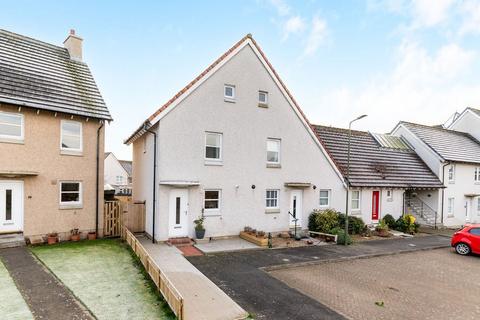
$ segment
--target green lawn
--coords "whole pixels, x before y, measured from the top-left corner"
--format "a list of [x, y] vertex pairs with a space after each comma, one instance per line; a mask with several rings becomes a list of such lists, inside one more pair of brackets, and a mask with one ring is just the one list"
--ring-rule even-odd
[[32, 251], [90, 310], [98, 319], [171, 319], [175, 318], [164, 301], [154, 288], [153, 284], [145, 274], [144, 270], [138, 260], [134, 257], [126, 244], [114, 239], [103, 240], [72, 242], [67, 242], [49, 246], [31, 247]]
[[34, 319], [30, 311], [21, 294], [18, 290], [13, 280], [10, 276], [7, 270], [3, 264], [0, 259], [0, 314], [2, 319], [23, 320], [30, 319]]

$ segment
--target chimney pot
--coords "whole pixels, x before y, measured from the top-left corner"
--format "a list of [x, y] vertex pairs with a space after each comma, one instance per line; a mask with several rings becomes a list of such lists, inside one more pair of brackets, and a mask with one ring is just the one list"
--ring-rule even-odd
[[71, 59], [74, 60], [78, 61], [82, 61], [82, 45], [83, 39], [77, 35], [75, 34], [75, 30], [71, 29], [69, 33], [69, 34], [64, 42], [64, 46], [68, 51]]

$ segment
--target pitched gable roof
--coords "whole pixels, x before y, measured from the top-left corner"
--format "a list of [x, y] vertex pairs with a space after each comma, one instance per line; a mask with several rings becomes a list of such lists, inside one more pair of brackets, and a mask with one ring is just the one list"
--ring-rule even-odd
[[421, 140], [425, 144], [430, 148], [440, 157], [444, 160], [451, 161], [469, 163], [480, 163], [480, 142], [467, 133], [436, 127], [401, 121], [398, 125], [402, 125]]
[[469, 107], [470, 108], [466, 108], [471, 111], [479, 116], [480, 116], [480, 109], [473, 108]]
[[125, 170], [128, 174], [130, 177], [132, 174], [132, 161], [122, 160], [118, 160], [121, 165]]
[[100, 119], [112, 120], [111, 116], [88, 67], [85, 63], [71, 59], [67, 49], [4, 30], [0, 29], [0, 102], [29, 107]]
[[[397, 138], [383, 137], [384, 147], [371, 133], [352, 130], [350, 149], [350, 182], [353, 187], [388, 187], [411, 188], [439, 188], [443, 187], [442, 183], [414, 151], [409, 148], [407, 144], [399, 142]], [[315, 125], [314, 127], [317, 135], [324, 144], [346, 178], [347, 166], [348, 140], [348, 130], [344, 129]]]

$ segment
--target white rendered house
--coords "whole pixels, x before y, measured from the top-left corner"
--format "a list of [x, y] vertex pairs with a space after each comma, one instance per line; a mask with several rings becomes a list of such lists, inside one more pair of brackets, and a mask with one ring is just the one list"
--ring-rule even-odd
[[331, 207], [340, 210], [345, 207], [345, 188], [342, 176], [317, 138], [305, 116], [253, 38], [248, 34], [144, 122], [124, 143], [133, 144], [133, 201], [146, 203], [146, 232], [159, 241], [175, 237], [194, 237], [194, 220], [201, 216], [205, 217], [206, 237], [237, 235], [247, 226], [268, 232], [288, 231], [293, 225], [292, 214], [298, 218], [298, 227], [307, 228], [308, 216], [314, 209]]
[[111, 152], [106, 152], [104, 159], [104, 182], [105, 186], [109, 185], [115, 189], [115, 195], [124, 195], [128, 196], [131, 195], [132, 173], [132, 162], [124, 160], [118, 160], [115, 155]]
[[[416, 195], [423, 203], [436, 210], [439, 224], [446, 226], [457, 226], [480, 221], [480, 142], [472, 136], [478, 127], [473, 126], [471, 134], [453, 130], [405, 122], [401, 122], [393, 129], [392, 134], [406, 139], [415, 151], [439, 178], [446, 187], [435, 194], [430, 194], [426, 192], [420, 192]], [[455, 126], [460, 129], [462, 122], [458, 122]], [[464, 115], [461, 119], [467, 119]]]

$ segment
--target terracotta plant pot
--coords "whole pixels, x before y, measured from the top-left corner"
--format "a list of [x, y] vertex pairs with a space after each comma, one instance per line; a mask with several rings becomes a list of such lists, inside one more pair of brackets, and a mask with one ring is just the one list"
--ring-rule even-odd
[[88, 240], [95, 240], [96, 238], [96, 233], [94, 232], [89, 232], [87, 235]]
[[80, 240], [80, 234], [72, 234], [70, 240], [75, 242]]
[[377, 232], [378, 236], [383, 237], [388, 237], [389, 235], [388, 229], [381, 229], [377, 230]]
[[58, 238], [57, 236], [53, 236], [49, 235], [47, 238], [47, 243], [50, 245], [54, 244], [58, 242]]

